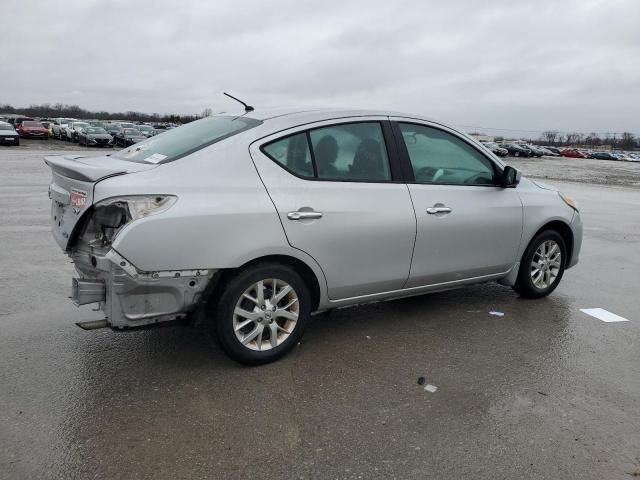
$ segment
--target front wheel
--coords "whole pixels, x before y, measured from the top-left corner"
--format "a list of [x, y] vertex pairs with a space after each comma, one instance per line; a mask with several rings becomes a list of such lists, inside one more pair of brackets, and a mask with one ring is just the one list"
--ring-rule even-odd
[[539, 298], [549, 295], [558, 285], [564, 273], [567, 257], [565, 241], [560, 234], [553, 230], [547, 230], [537, 235], [530, 243], [522, 258], [515, 290], [522, 296], [528, 298]]
[[229, 280], [217, 303], [215, 314], [215, 329], [220, 346], [231, 358], [243, 364], [252, 365], [264, 364], [277, 360], [293, 349], [302, 337], [307, 322], [310, 316], [311, 304], [308, 289], [301, 277], [291, 268], [277, 264], [265, 263], [255, 265], [238, 273]]

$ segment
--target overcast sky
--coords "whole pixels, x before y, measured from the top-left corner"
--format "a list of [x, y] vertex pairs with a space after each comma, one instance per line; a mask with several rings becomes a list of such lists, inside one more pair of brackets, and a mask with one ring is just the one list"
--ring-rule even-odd
[[0, 102], [23, 106], [33, 103], [68, 103], [95, 110], [194, 113], [209, 107], [215, 111], [234, 111], [234, 104], [220, 94], [224, 90], [237, 94], [255, 106], [301, 105], [378, 107], [417, 113], [473, 130], [495, 128], [536, 131], [546, 129], [606, 132], [640, 131], [640, 0], [531, 0], [363, 1], [327, 0], [308, 2], [300, 0], [212, 1], [4, 0], [0, 1]]

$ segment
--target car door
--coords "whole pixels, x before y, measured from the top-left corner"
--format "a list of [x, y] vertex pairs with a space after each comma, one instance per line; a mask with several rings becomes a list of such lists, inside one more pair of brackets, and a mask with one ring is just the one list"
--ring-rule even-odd
[[407, 288], [471, 279], [507, 272], [516, 263], [522, 234], [523, 211], [520, 199], [514, 188], [504, 188], [499, 186], [502, 167], [481, 150], [456, 132], [437, 125], [395, 118], [393, 127], [399, 146], [417, 219], [417, 236]]
[[259, 173], [276, 208], [290, 245], [307, 253], [317, 261], [326, 276], [329, 299], [336, 300], [401, 289], [408, 277], [416, 230], [416, 221], [407, 186], [401, 178], [392, 132], [386, 117], [367, 117], [356, 120], [336, 120], [290, 130], [251, 144], [250, 152]]

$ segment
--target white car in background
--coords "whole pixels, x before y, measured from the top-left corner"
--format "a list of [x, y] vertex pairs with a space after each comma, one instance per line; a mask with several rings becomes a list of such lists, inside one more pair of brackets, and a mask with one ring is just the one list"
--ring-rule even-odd
[[74, 119], [64, 118], [55, 118], [54, 123], [52, 127], [52, 133], [54, 138], [62, 140], [66, 139], [66, 129], [69, 123], [76, 121], [78, 121]]
[[77, 142], [78, 135], [81, 129], [89, 127], [89, 123], [81, 121], [77, 121], [69, 124], [65, 130], [66, 135], [65, 140], [72, 142]]

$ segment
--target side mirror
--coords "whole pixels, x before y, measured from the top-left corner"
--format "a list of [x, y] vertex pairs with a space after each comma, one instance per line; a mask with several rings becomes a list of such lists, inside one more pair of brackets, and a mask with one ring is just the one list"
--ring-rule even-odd
[[514, 168], [510, 166], [506, 166], [503, 171], [502, 176], [502, 186], [506, 188], [511, 188], [515, 187], [519, 184], [521, 177], [521, 173]]

